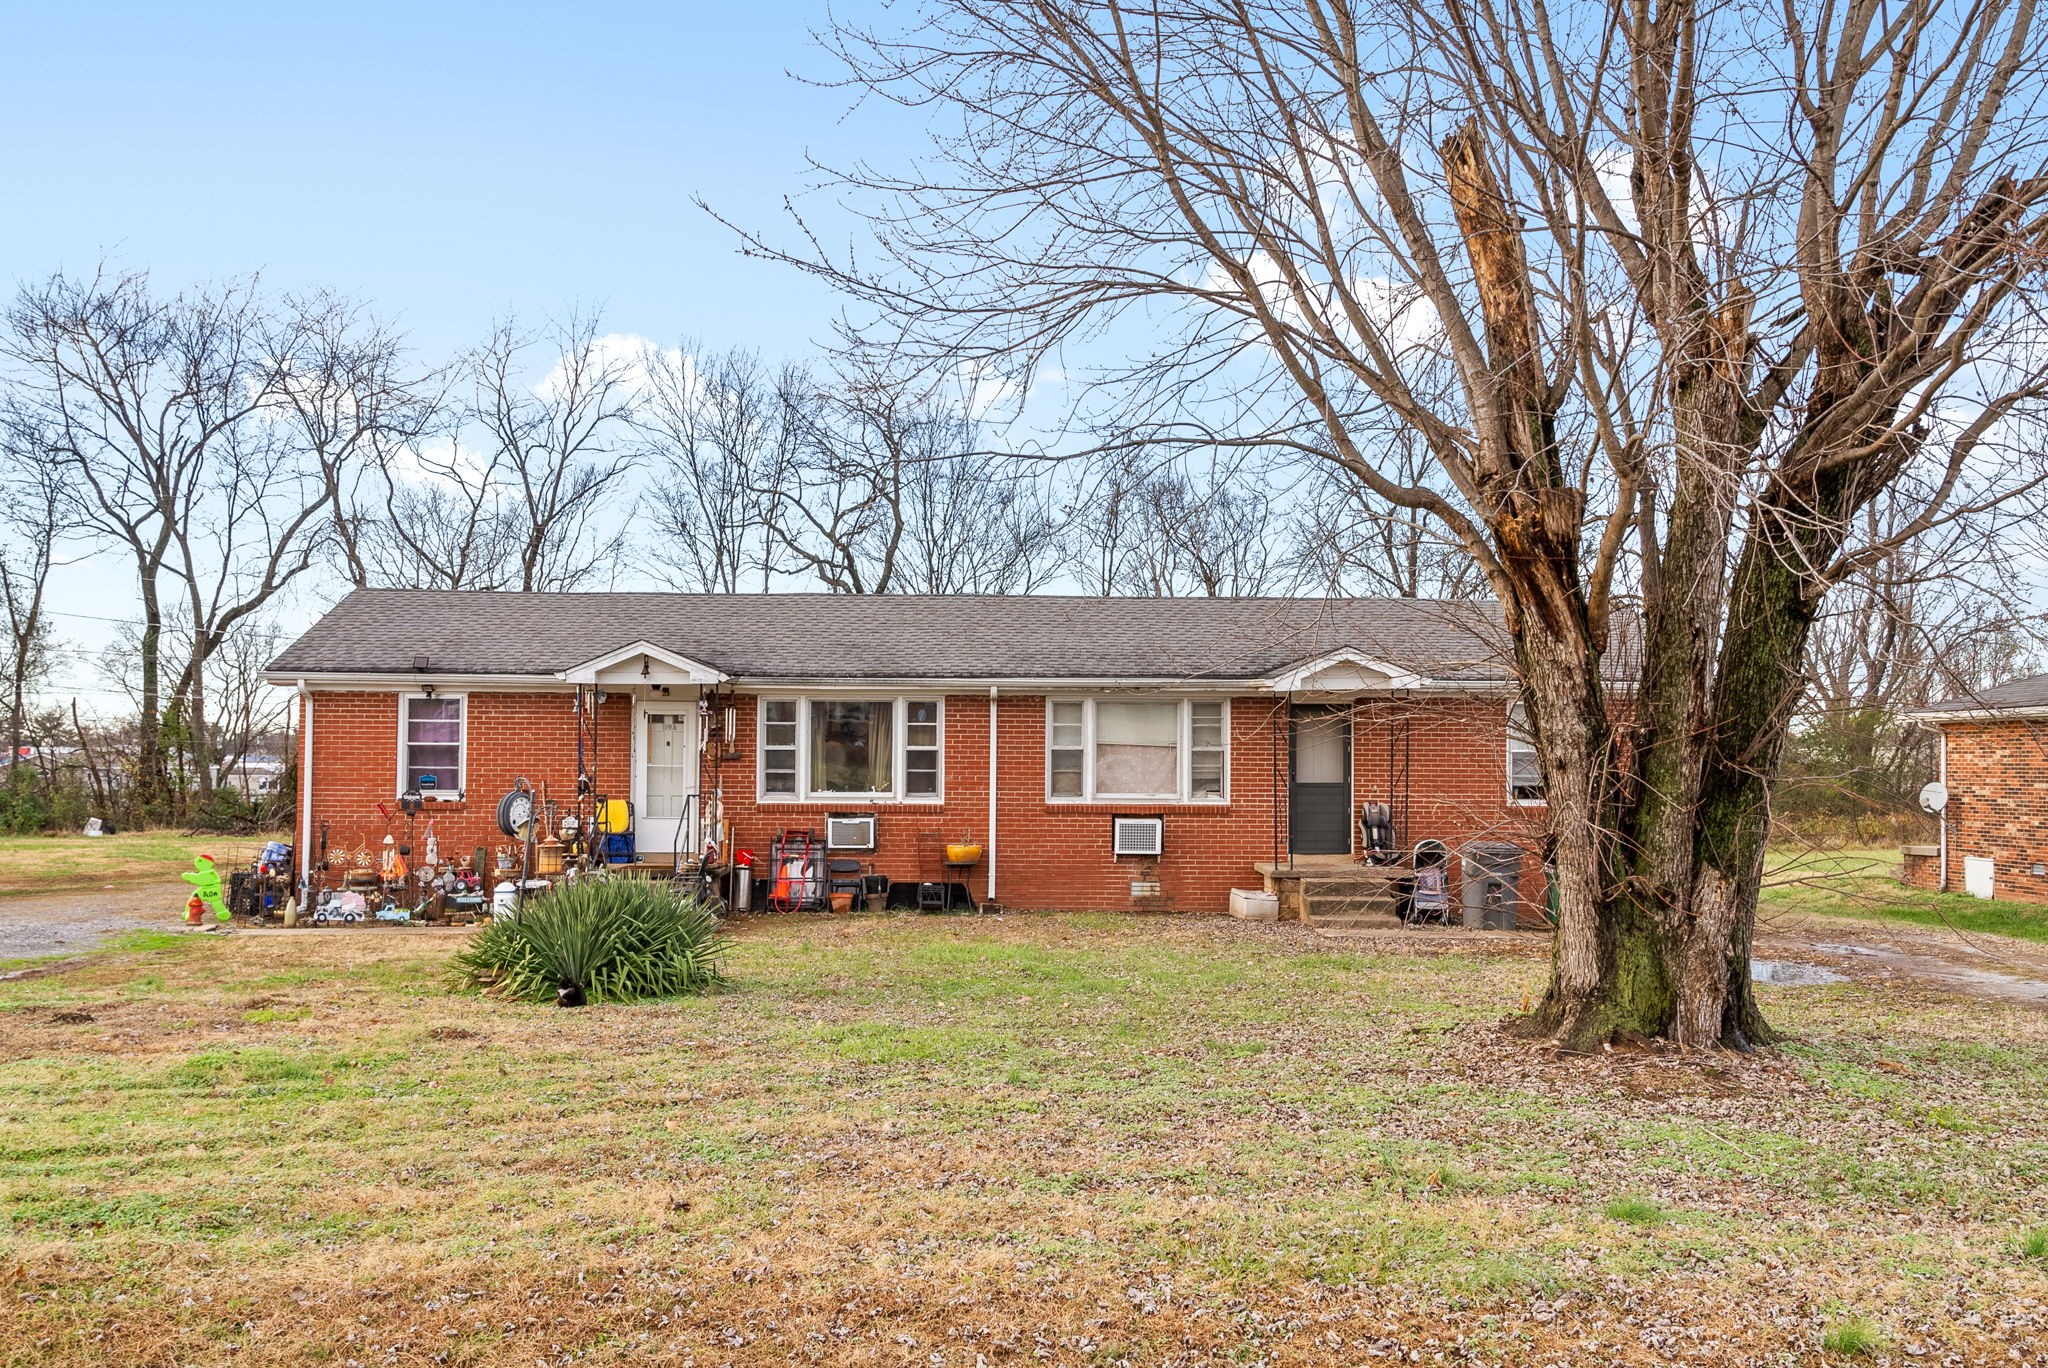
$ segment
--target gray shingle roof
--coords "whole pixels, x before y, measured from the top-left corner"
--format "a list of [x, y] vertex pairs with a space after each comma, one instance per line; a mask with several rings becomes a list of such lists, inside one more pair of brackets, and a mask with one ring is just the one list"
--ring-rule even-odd
[[1406, 599], [1168, 599], [1043, 596], [853, 596], [814, 594], [709, 595], [641, 592], [549, 594], [414, 590], [355, 590], [271, 662], [272, 677], [340, 673], [411, 673], [415, 656], [427, 656], [432, 674], [551, 676], [643, 640], [743, 680], [844, 678], [1257, 680], [1345, 647], [1436, 681], [1482, 683], [1507, 679], [1510, 661], [1497, 604]]
[[2011, 681], [1980, 692], [1963, 695], [1927, 705], [1917, 711], [1922, 715], [1948, 712], [1965, 713], [2003, 709], [2024, 709], [2048, 707], [2048, 673]]

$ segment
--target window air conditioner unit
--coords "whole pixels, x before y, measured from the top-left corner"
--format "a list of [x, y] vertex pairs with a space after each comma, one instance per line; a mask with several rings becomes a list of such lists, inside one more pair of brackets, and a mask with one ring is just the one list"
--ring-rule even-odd
[[1116, 817], [1112, 819], [1113, 856], [1157, 857], [1163, 853], [1163, 817]]
[[877, 842], [877, 819], [874, 813], [862, 814], [833, 814], [828, 816], [826, 826], [826, 847], [832, 850], [875, 851]]

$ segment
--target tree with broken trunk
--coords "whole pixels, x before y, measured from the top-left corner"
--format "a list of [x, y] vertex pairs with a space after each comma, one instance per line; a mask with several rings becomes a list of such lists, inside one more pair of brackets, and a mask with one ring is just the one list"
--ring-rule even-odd
[[[823, 189], [867, 213], [879, 248], [845, 260], [741, 230], [749, 248], [830, 278], [896, 350], [986, 366], [1027, 387], [1055, 356], [1071, 382], [1091, 355], [1099, 425], [1115, 420], [1115, 443], [1254, 445], [1332, 464], [1386, 506], [1424, 513], [1471, 558], [1500, 602], [1546, 775], [1560, 912], [1551, 984], [1527, 1026], [1581, 1047], [1623, 1030], [1736, 1048], [1770, 1038], [1747, 969], [1775, 774], [1801, 696], [1806, 638], [1831, 586], [1953, 519], [2037, 493], [2044, 352], [2034, 318], [2047, 239], [2041, 30], [2025, 0], [1792, 0], [1768, 8], [1695, 0], [1547, 4], [1542, 0], [1248, 0], [1132, 5], [1106, 0], [931, 0], [902, 31], [838, 25], [826, 37], [854, 94], [932, 111], [933, 147], [905, 171], [818, 168]], [[1381, 435], [1391, 419], [1416, 432], [1429, 453], [1421, 471], [1388, 458]]]

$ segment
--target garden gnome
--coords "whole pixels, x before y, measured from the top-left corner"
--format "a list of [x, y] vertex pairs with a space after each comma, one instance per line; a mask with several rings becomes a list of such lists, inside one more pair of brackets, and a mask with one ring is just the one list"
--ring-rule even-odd
[[214, 912], [216, 919], [221, 922], [230, 921], [230, 913], [222, 899], [221, 880], [215, 868], [214, 858], [206, 853], [195, 856], [193, 871], [184, 873], [180, 876], [193, 886], [195, 896]]

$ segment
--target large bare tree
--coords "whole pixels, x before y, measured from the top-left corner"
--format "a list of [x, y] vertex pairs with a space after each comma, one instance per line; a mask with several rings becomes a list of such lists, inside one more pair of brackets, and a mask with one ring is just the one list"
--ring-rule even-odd
[[[1022, 383], [1051, 358], [1101, 357], [1095, 376], [1128, 441], [1285, 446], [1336, 465], [1385, 503], [1426, 513], [1477, 563], [1502, 606], [1546, 775], [1561, 914], [1550, 986], [1528, 1025], [1581, 1047], [1623, 1030], [1740, 1047], [1772, 1036], [1753, 999], [1747, 963], [1775, 774], [1802, 691], [1806, 641], [1830, 587], [1962, 511], [2030, 496], [2041, 478], [2037, 421], [2045, 360], [2035, 320], [2044, 254], [2041, 35], [2029, 0], [1792, 0], [1768, 8], [1715, 0], [1441, 0], [1151, 0], [931, 0], [908, 29], [835, 28], [829, 37], [856, 91], [929, 112], [935, 145], [900, 174], [855, 167], [830, 187], [870, 216], [879, 247], [859, 262], [748, 240], [849, 290], [893, 346], [1005, 368]], [[1372, 438], [1392, 418], [1428, 444], [1427, 475], [1406, 478]], [[1875, 530], [1861, 516], [1888, 489], [1906, 495]]]
[[185, 784], [170, 782], [173, 765], [207, 791], [213, 773], [208, 664], [226, 641], [325, 559], [337, 500], [354, 467], [410, 408], [395, 372], [399, 344], [359, 307], [328, 295], [271, 298], [252, 279], [158, 295], [144, 274], [103, 270], [88, 279], [58, 275], [22, 290], [8, 313], [4, 352], [13, 365], [16, 428], [35, 435], [64, 496], [69, 530], [131, 559], [142, 613], [130, 660], [138, 715], [137, 760], [141, 806], [155, 816], [182, 801]]
[[[165, 762], [164, 719], [178, 696], [178, 668], [163, 659], [169, 615], [178, 599], [182, 538], [198, 524], [198, 508], [216, 496], [227, 472], [250, 460], [247, 448], [262, 444], [257, 416], [275, 397], [282, 367], [265, 349], [268, 319], [252, 281], [158, 297], [142, 274], [119, 274], [103, 269], [89, 279], [58, 275], [21, 291], [9, 312], [4, 351], [16, 367], [16, 400], [46, 435], [79, 529], [118, 548], [132, 560], [143, 614], [136, 649], [139, 718], [138, 781], [144, 808], [159, 810], [174, 798]], [[296, 536], [306, 521], [291, 518], [285, 530]]]

